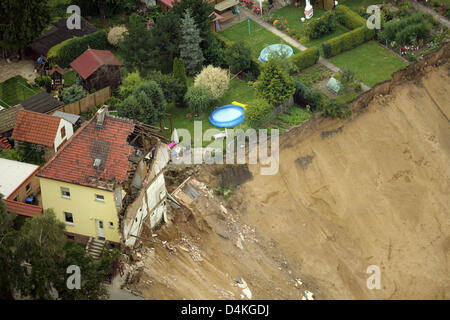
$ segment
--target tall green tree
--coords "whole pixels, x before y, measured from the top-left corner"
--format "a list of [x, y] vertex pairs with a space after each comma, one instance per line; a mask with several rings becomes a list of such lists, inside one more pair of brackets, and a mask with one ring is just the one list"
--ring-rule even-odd
[[19, 1], [15, 0], [2, 0], [0, 3], [0, 47], [17, 50], [23, 48], [38, 38], [42, 32], [50, 24], [50, 8], [47, 0], [23, 0]]
[[14, 220], [16, 216], [15, 214], [9, 214], [6, 210], [5, 202], [2, 199], [4, 195], [0, 194], [0, 270], [0, 299], [13, 299], [13, 290], [15, 286], [15, 277], [19, 268], [19, 264], [17, 259], [15, 259], [13, 248], [14, 241], [18, 234], [13, 229]]
[[183, 60], [179, 58], [175, 58], [173, 61], [173, 73], [172, 71], [173, 76], [181, 82], [187, 85], [187, 79], [185, 66]]
[[186, 11], [181, 23], [182, 39], [180, 45], [180, 56], [185, 63], [186, 69], [189, 75], [193, 75], [200, 70], [201, 67], [204, 60], [203, 54], [200, 45], [201, 42], [200, 33], [197, 27], [189, 9]]
[[154, 48], [156, 48], [152, 40], [152, 33], [146, 28], [144, 20], [136, 14], [132, 14], [129, 23], [127, 26], [128, 31], [124, 34], [123, 41], [120, 41], [119, 50], [124, 60], [125, 67], [130, 71], [138, 71], [143, 77], [151, 69], [155, 67], [154, 57], [155, 55]]

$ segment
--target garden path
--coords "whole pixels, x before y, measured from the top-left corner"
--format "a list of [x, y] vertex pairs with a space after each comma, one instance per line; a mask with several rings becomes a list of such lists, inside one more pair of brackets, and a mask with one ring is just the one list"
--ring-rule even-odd
[[412, 0], [410, 0], [411, 5], [416, 9], [426, 13], [429, 13], [435, 17], [441, 24], [446, 26], [446, 27], [450, 28], [450, 22], [448, 19], [437, 13], [433, 10], [423, 5]]
[[[258, 16], [252, 13], [250, 10], [242, 8], [241, 13], [244, 16], [252, 20], [260, 25], [269, 31], [273, 33], [291, 45], [297, 48], [302, 51], [309, 49], [303, 45], [295, 39], [291, 37], [285, 33], [279, 30], [275, 27], [269, 24], [264, 21]], [[318, 62], [331, 70], [335, 72], [341, 72], [340, 68], [330, 62], [322, 57], [319, 57]], [[361, 82], [361, 86], [364, 92], [370, 90], [370, 87], [365, 84]]]

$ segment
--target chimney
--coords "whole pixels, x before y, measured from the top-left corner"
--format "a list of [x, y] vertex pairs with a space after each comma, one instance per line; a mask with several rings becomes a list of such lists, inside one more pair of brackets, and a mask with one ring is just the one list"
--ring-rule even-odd
[[96, 127], [99, 128], [100, 128], [104, 127], [104, 123], [106, 116], [108, 113], [108, 109], [107, 105], [103, 105], [97, 112], [97, 116]]

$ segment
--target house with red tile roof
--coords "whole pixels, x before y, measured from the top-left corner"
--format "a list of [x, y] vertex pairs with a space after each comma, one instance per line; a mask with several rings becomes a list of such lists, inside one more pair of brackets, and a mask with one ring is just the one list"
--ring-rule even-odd
[[94, 251], [103, 246], [133, 245], [145, 222], [151, 227], [158, 225], [165, 216], [166, 189], [162, 169], [168, 161], [168, 148], [144, 125], [136, 121], [110, 116], [105, 106], [88, 122], [82, 125], [60, 150], [43, 166], [37, 175], [40, 179], [42, 200], [44, 209], [53, 209], [57, 217], [66, 224], [66, 234], [69, 239], [87, 244], [89, 249]]
[[120, 85], [121, 81], [120, 72], [120, 67], [124, 65], [108, 50], [98, 50], [89, 48], [85, 51], [69, 65], [79, 74], [82, 79], [82, 85], [88, 92], [92, 89], [99, 90], [108, 86], [114, 88]]
[[17, 116], [11, 138], [15, 141], [15, 147], [18, 149], [22, 148], [27, 143], [32, 145], [35, 150], [44, 152], [44, 157], [47, 161], [73, 134], [73, 127], [71, 123], [59, 117], [26, 110], [20, 110]]

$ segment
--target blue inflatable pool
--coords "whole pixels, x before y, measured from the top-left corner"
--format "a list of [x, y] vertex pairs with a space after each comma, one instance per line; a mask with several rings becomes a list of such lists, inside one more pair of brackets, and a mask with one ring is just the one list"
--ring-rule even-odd
[[225, 127], [229, 128], [234, 127], [242, 123], [245, 119], [244, 112], [244, 108], [240, 106], [231, 104], [220, 107], [212, 112], [209, 118], [210, 123], [217, 127]]
[[271, 54], [277, 52], [284, 57], [287, 58], [293, 55], [293, 49], [289, 45], [283, 44], [272, 44], [274, 45], [270, 45], [262, 50], [258, 59], [261, 63], [267, 62], [267, 61], [270, 57]]

